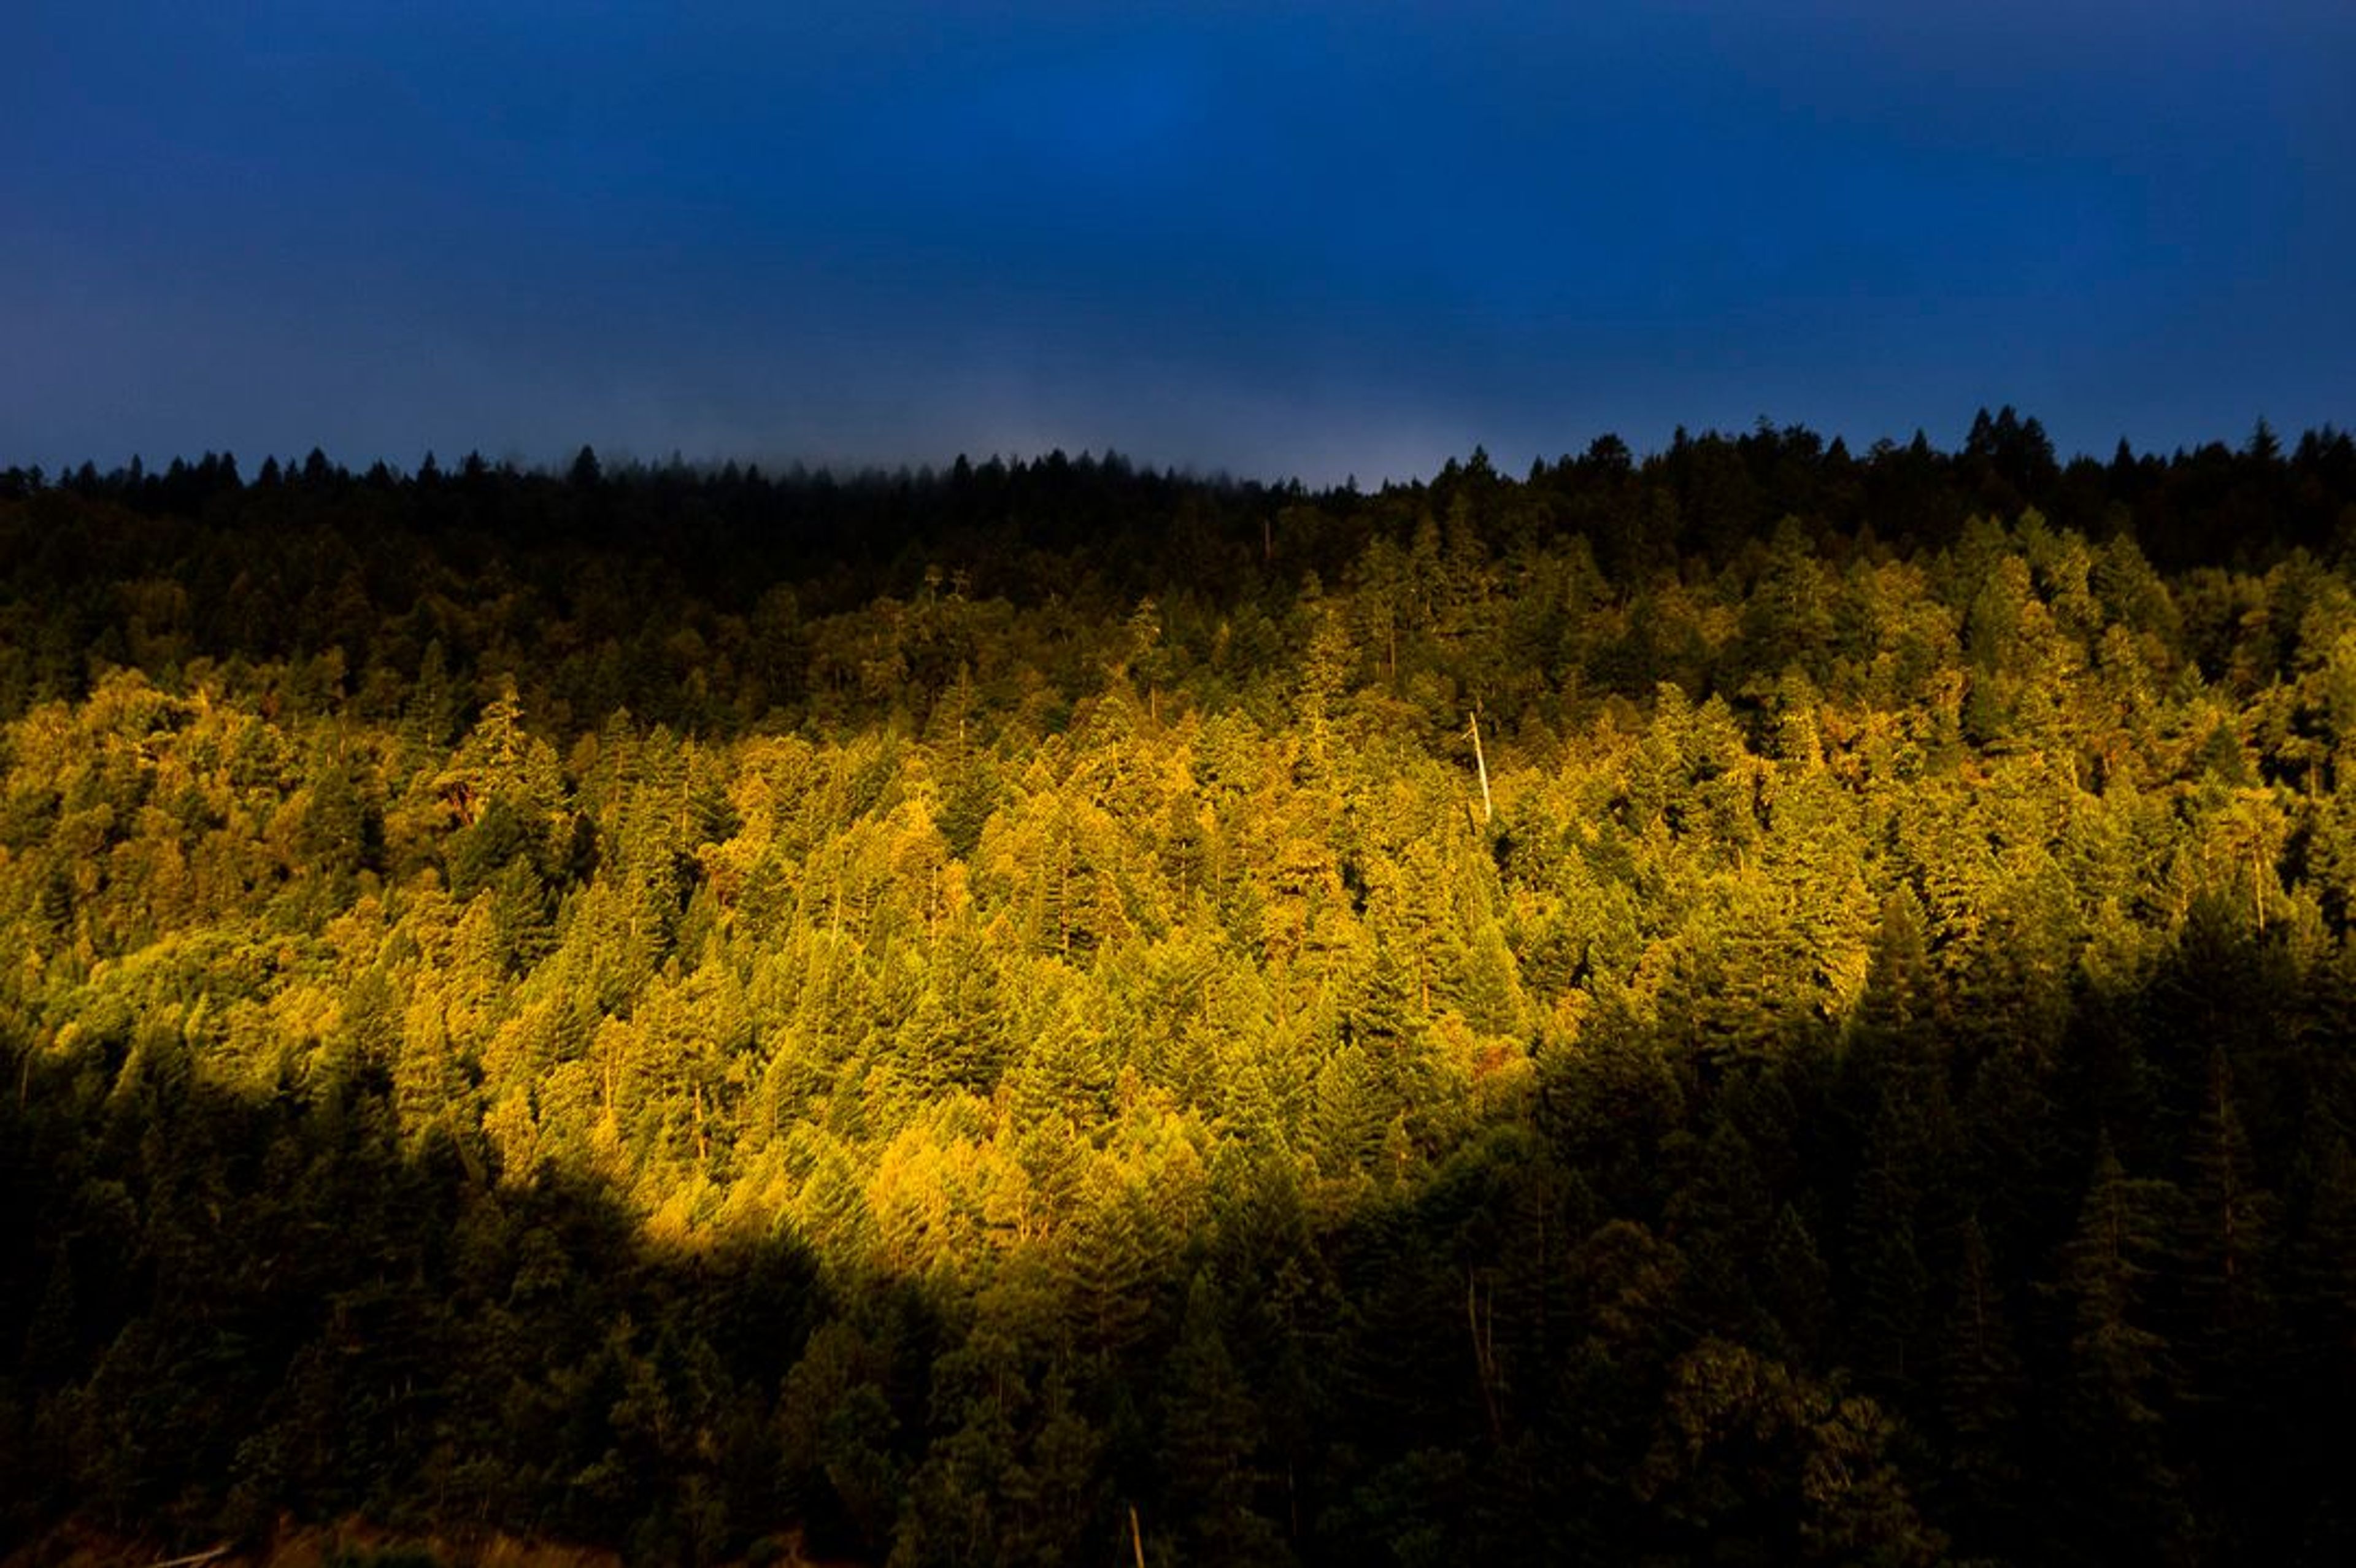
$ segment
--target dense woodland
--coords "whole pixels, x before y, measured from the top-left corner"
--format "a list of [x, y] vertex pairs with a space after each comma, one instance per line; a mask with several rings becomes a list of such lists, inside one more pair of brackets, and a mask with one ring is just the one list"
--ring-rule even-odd
[[1687, 438], [1640, 460], [1614, 439], [1514, 478], [1477, 453], [1421, 485], [1309, 492], [1063, 458], [860, 477], [663, 465], [344, 471], [327, 459], [0, 476], [0, 1549], [79, 1520], [170, 1550], [352, 1516], [420, 1538], [496, 1529], [665, 1562], [1057, 1563], [2343, 1563], [2356, 1559], [2356, 443], [2336, 432], [2069, 464], [2008, 409], [1944, 453], [1922, 440], [1856, 454], [1797, 428]]

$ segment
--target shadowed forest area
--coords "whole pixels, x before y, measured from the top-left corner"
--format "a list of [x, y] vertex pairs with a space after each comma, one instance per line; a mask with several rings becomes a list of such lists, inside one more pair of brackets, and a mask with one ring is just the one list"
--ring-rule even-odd
[[1796, 428], [1687, 438], [1641, 461], [1612, 439], [1515, 479], [1477, 453], [1422, 485], [1312, 493], [1062, 458], [861, 477], [574, 462], [567, 474], [202, 462], [0, 481], [0, 1551], [85, 1524], [170, 1553], [347, 1518], [423, 1540], [496, 1531], [664, 1562], [1051, 1563], [2335, 1563], [2356, 1552], [2343, 1488], [2356, 1375], [2356, 443], [2334, 432], [2067, 465], [2009, 409], [1943, 453], [1922, 441], [1855, 454]]

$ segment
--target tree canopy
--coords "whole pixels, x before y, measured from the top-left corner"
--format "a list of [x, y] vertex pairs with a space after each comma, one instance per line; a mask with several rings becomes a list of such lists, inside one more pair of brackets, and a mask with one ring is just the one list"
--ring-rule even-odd
[[562, 477], [467, 461], [352, 476], [325, 457], [0, 479], [0, 1544], [80, 1520], [174, 1550], [339, 1519], [446, 1541], [487, 1529], [603, 1545], [635, 1560], [1398, 1562], [2340, 1560], [2351, 1550], [2336, 1441], [2356, 1379], [2356, 448], [2340, 433], [2062, 464], [2035, 421], [2003, 410], [1949, 456], [1921, 442], [1854, 454], [1794, 428], [1687, 438], [1641, 462], [1612, 439], [1515, 480], [1474, 459], [1378, 495], [1199, 480], [1087, 457], [857, 477], [604, 464], [585, 448]]

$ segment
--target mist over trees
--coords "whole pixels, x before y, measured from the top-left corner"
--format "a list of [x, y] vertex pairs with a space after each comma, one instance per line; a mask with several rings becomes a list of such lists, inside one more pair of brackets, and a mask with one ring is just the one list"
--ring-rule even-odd
[[1796, 427], [1687, 437], [1641, 460], [1612, 437], [1515, 477], [1476, 453], [1425, 483], [1366, 493], [1193, 478], [1085, 456], [851, 476], [575, 461], [560, 475], [466, 461], [350, 474], [326, 457], [0, 474], [0, 1547], [76, 1522], [171, 1552], [346, 1518], [447, 1542], [493, 1529], [659, 1561], [1401, 1563], [2347, 1561], [2347, 1412], [2356, 1401], [2356, 443], [2335, 432], [2063, 464], [2034, 421], [2002, 410], [1947, 453], [1921, 440], [1855, 453]]

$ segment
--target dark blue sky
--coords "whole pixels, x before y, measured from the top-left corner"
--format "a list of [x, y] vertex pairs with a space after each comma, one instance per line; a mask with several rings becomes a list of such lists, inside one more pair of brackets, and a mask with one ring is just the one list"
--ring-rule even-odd
[[16, 4], [0, 41], [0, 463], [307, 451], [412, 466], [426, 449], [558, 462], [585, 440], [609, 454], [863, 462], [1114, 447], [1143, 461], [1323, 479], [1419, 474], [1479, 443], [1514, 466], [1617, 430], [1642, 451], [1688, 427], [1798, 421], [1859, 443], [1922, 428], [1952, 445], [1980, 404], [2039, 414], [2065, 452], [2242, 438], [2261, 413], [2286, 432], [2356, 415], [2356, 8], [2342, 0], [1805, 0], [1612, 5], [530, 4]]

